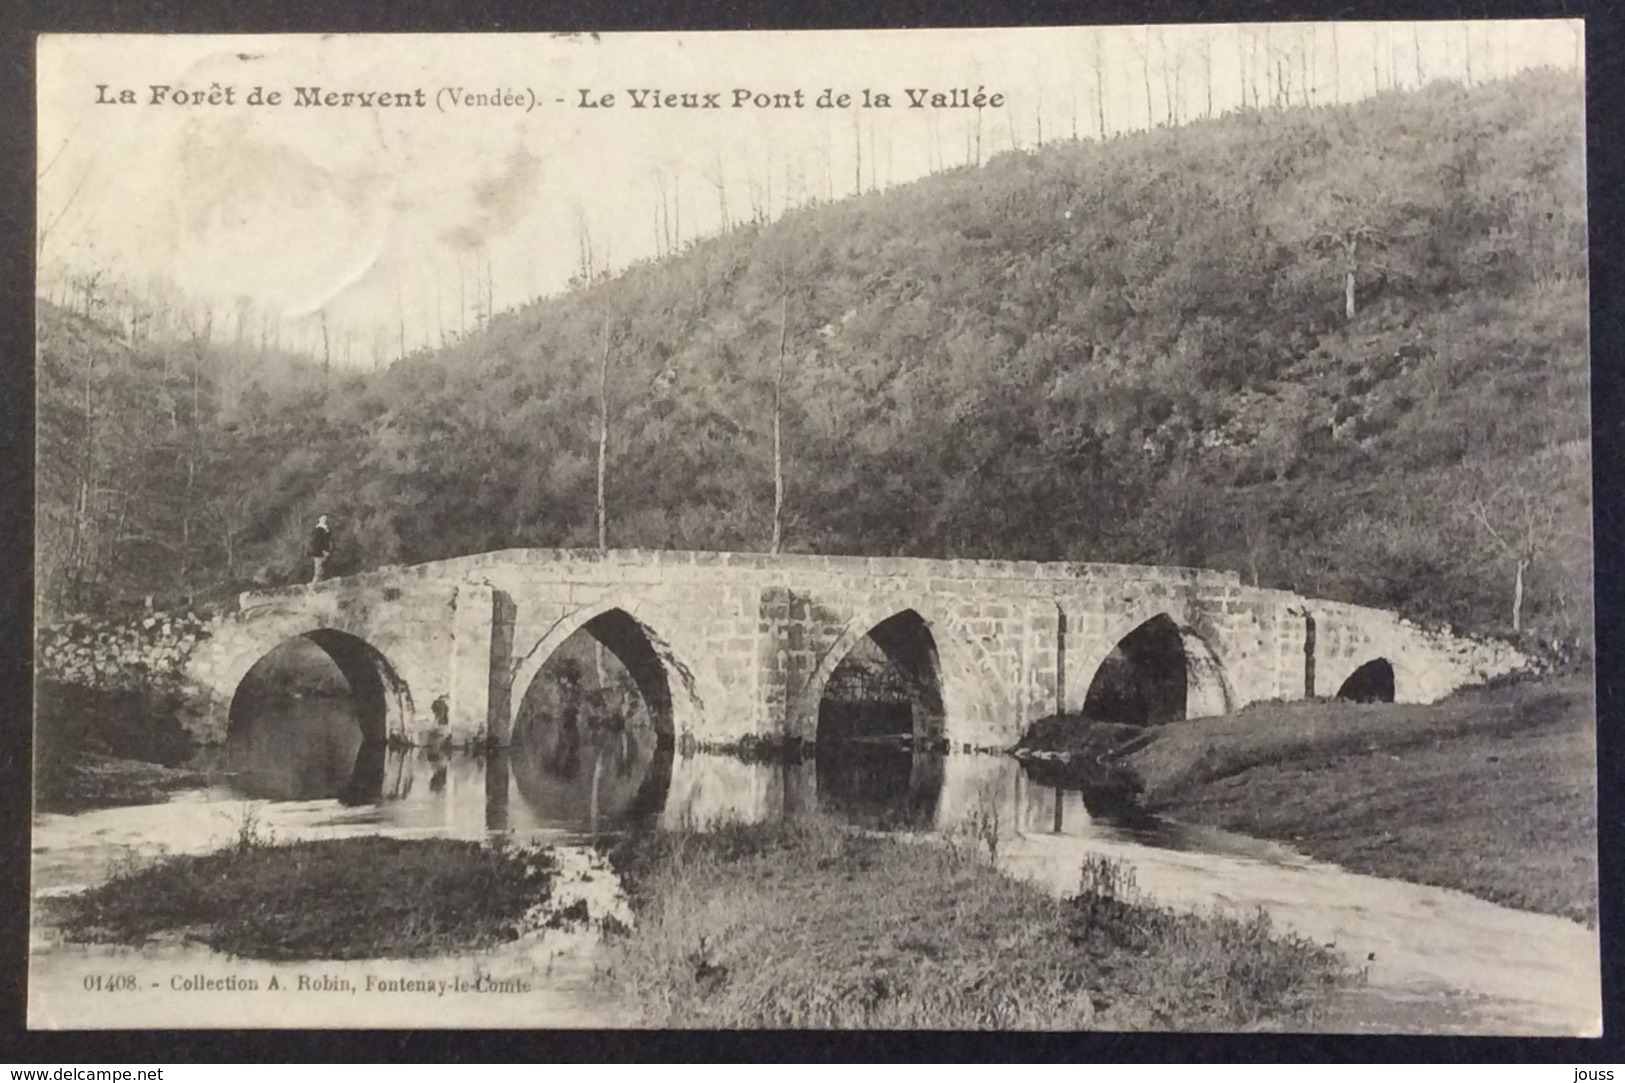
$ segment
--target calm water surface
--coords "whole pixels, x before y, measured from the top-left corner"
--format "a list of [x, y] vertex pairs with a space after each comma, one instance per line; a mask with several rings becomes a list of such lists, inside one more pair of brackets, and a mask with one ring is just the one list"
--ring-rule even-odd
[[[791, 764], [765, 764], [706, 754], [682, 755], [648, 729], [540, 721], [525, 726], [507, 752], [480, 755], [425, 747], [397, 750], [362, 743], [347, 698], [311, 695], [283, 699], [216, 755], [221, 785], [180, 794], [166, 804], [35, 818], [33, 882], [37, 897], [98, 883], [122, 862], [165, 853], [204, 852], [232, 842], [246, 825], [281, 839], [373, 834], [483, 838], [498, 834], [549, 841], [567, 865], [559, 897], [583, 899], [592, 915], [629, 918], [612, 876], [589, 844], [594, 835], [727, 820], [767, 821], [820, 811], [863, 825], [924, 837], [972, 824], [999, 832], [1001, 865], [1060, 893], [1074, 888], [1082, 859], [1097, 853], [1132, 864], [1142, 890], [1168, 906], [1266, 909], [1283, 925], [1337, 947], [1370, 969], [1370, 984], [1335, 1007], [1330, 1030], [1590, 1034], [1601, 1024], [1597, 934], [1561, 919], [1507, 910], [1454, 892], [1351, 874], [1270, 843], [1207, 829], [1113, 817], [1089, 794], [1037, 782], [1011, 757], [844, 749]], [[592, 929], [546, 930], [498, 950], [457, 959], [276, 965], [227, 957], [195, 944], [159, 943], [139, 950], [64, 944], [47, 924], [36, 923], [31, 972], [30, 1022], [38, 1026], [614, 1026], [622, 1015], [594, 974], [604, 958]], [[142, 996], [91, 990], [98, 974], [142, 974]], [[368, 980], [449, 989], [445, 992], [369, 993]], [[482, 978], [511, 993], [455, 993], [455, 982]], [[204, 993], [185, 987], [251, 979], [259, 989]], [[307, 989], [300, 997], [264, 993], [273, 974], [281, 988]]]

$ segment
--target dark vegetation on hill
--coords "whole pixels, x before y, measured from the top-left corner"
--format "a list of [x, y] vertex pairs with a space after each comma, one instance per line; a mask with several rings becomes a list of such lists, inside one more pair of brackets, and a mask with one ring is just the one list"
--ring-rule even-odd
[[830, 552], [1178, 563], [1236, 569], [1248, 580], [1487, 630], [1510, 630], [1517, 568], [1524, 565], [1523, 629], [1551, 638], [1590, 635], [1589, 479], [1582, 91], [1573, 75], [1542, 71], [1472, 89], [1444, 83], [1346, 106], [1243, 113], [1101, 143], [1064, 141], [699, 241], [683, 253], [494, 318], [462, 341], [365, 376], [288, 363], [244, 379], [240, 347], [117, 341], [90, 317], [43, 305], [40, 320], [40, 585], [48, 610], [295, 580], [313, 515], [328, 511], [338, 526], [337, 572], [506, 546], [593, 546], [598, 367], [609, 329], [609, 541], [615, 546], [765, 549], [771, 531], [773, 363], [787, 313], [784, 407], [787, 549]]

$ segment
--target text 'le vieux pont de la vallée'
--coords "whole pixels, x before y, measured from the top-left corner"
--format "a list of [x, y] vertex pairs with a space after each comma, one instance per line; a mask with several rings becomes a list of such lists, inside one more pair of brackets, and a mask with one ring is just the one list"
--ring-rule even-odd
[[850, 91], [827, 87], [815, 91], [738, 88], [711, 91], [634, 88], [619, 90], [576, 88], [567, 94], [549, 96], [526, 87], [470, 88], [452, 85], [438, 88], [356, 89], [319, 85], [282, 88], [213, 83], [202, 89], [153, 83], [137, 88], [95, 83], [94, 104], [111, 106], [307, 108], [320, 109], [370, 108], [455, 110], [469, 108], [502, 108], [528, 111], [549, 104], [581, 109], [682, 110], [772, 110], [865, 108], [942, 109], [998, 109], [1006, 106], [1006, 95], [983, 87], [905, 88], [895, 92], [866, 88]]

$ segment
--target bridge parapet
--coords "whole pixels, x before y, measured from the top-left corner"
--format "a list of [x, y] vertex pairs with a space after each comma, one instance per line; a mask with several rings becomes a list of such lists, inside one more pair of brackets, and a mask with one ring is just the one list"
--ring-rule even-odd
[[248, 592], [212, 618], [177, 670], [193, 689], [194, 729], [207, 740], [223, 738], [232, 698], [246, 671], [278, 644], [296, 636], [348, 636], [370, 649], [384, 687], [399, 690], [392, 731], [410, 737], [428, 723], [431, 704], [444, 697], [454, 735], [506, 737], [534, 677], [565, 639], [579, 630], [610, 627], [647, 676], [656, 667], [671, 727], [706, 740], [815, 733], [823, 686], [853, 645], [891, 618], [910, 613], [924, 645], [909, 655], [936, 670], [951, 741], [983, 745], [1010, 745], [1036, 717], [1082, 707], [1092, 680], [1110, 654], [1136, 629], [1164, 617], [1177, 632], [1191, 675], [1186, 705], [1192, 716], [1227, 711], [1257, 700], [1331, 694], [1361, 664], [1379, 657], [1393, 664], [1398, 699], [1423, 702], [1522, 665], [1522, 656], [1505, 644], [1425, 630], [1389, 612], [1243, 585], [1235, 572], [1115, 564], [682, 551], [511, 549], [372, 571], [319, 583]]

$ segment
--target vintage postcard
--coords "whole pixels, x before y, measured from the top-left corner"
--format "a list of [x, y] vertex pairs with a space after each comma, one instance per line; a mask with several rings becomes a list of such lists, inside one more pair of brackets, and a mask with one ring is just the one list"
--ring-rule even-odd
[[910, 1028], [1599, 1034], [1583, 38], [1577, 20], [826, 32], [293, 36], [45, 36], [38, 41], [36, 748], [28, 999], [31, 1028]]

